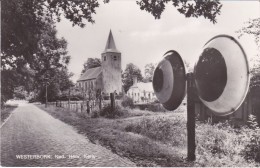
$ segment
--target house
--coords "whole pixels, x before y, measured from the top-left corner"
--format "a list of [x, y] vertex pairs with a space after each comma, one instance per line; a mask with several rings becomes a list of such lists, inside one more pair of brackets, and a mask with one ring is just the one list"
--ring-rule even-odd
[[154, 102], [156, 99], [153, 88], [152, 83], [152, 82], [145, 83], [143, 82], [137, 82], [137, 78], [136, 75], [133, 79], [133, 84], [129, 89], [127, 93], [127, 96], [133, 99], [134, 103], [137, 104], [141, 104], [145, 103]]
[[122, 94], [121, 70], [121, 52], [117, 50], [111, 30], [110, 30], [105, 49], [101, 55], [101, 66], [94, 68], [89, 69], [84, 73], [83, 73], [77, 81], [77, 86], [80, 87], [87, 97], [91, 96], [95, 96], [98, 92], [101, 92], [104, 96], [108, 96], [111, 92], [112, 93]]

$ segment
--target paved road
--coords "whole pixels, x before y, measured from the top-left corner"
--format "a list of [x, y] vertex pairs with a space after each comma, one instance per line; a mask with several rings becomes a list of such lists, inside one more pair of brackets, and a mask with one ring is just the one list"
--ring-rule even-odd
[[101, 146], [93, 144], [84, 136], [80, 134], [78, 134], [74, 128], [54, 118], [34, 105], [26, 103], [19, 103], [18, 108], [13, 113], [13, 114], [1, 129], [1, 166], [8, 166], [18, 167], [23, 166], [90, 166], [100, 167], [111, 166], [135, 166], [135, 164], [128, 160], [122, 158]]

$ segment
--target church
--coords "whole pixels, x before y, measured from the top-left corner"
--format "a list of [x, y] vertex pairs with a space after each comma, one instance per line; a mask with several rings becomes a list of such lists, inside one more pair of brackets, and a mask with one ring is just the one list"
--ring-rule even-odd
[[77, 81], [77, 86], [81, 88], [86, 95], [90, 93], [96, 94], [100, 90], [103, 95], [107, 96], [111, 93], [122, 94], [121, 68], [121, 52], [117, 50], [111, 30], [110, 30], [105, 49], [101, 55], [101, 66], [99, 67], [89, 69], [85, 71]]

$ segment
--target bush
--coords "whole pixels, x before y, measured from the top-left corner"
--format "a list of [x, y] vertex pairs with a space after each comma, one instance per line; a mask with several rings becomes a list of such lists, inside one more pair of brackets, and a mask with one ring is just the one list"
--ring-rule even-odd
[[260, 129], [257, 122], [256, 117], [250, 114], [248, 124], [249, 128], [244, 131], [248, 134], [246, 136], [250, 137], [249, 138], [248, 144], [246, 144], [245, 148], [242, 152], [246, 160], [251, 161], [249, 160], [253, 160], [260, 163]]
[[138, 122], [128, 124], [125, 128], [125, 131], [137, 133], [148, 137], [154, 140], [160, 141], [164, 143], [165, 144], [169, 144], [175, 146], [182, 146], [186, 144], [186, 128], [185, 130], [186, 125], [184, 119], [180, 117], [168, 118], [162, 117], [158, 117], [156, 118], [143, 118]]
[[100, 116], [102, 116], [108, 118], [115, 118], [119, 117], [124, 116], [124, 114], [128, 113], [128, 111], [124, 109], [123, 110], [120, 106], [116, 105], [114, 111], [112, 109], [110, 104], [106, 105], [102, 108], [100, 112]]
[[257, 131], [244, 126], [239, 129], [235, 129], [231, 127], [228, 123], [220, 123], [215, 125], [203, 124], [197, 124], [196, 132], [197, 148], [197, 158], [196, 162], [201, 166], [217, 167], [220, 166], [260, 166], [255, 162], [259, 160], [260, 145], [259, 147], [260, 141], [260, 132]]
[[91, 113], [91, 118], [98, 118], [99, 116], [99, 112], [97, 110], [93, 110]]
[[147, 110], [149, 111], [158, 112], [166, 112], [167, 110], [159, 103], [152, 103], [154, 104], [150, 104], [147, 106]]
[[128, 96], [124, 96], [122, 100], [121, 105], [124, 107], [128, 107], [132, 109], [133, 107], [134, 109], [134, 104], [133, 100], [129, 97]]

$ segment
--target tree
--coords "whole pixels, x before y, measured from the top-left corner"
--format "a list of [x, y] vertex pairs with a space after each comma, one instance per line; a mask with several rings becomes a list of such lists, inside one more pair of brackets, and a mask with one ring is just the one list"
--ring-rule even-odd
[[93, 68], [101, 66], [101, 59], [99, 58], [88, 58], [87, 60], [83, 65], [83, 70], [81, 71], [81, 75], [82, 74], [87, 70], [91, 68]]
[[[1, 69], [2, 78], [1, 83], [2, 99], [1, 103], [13, 97], [15, 87], [24, 86], [27, 91], [32, 89], [33, 84], [34, 82], [34, 86], [38, 86], [39, 81], [34, 77], [43, 75], [48, 68], [48, 65], [60, 64], [61, 66], [69, 62], [69, 57], [65, 56], [61, 58], [60, 54], [66, 54], [65, 50], [62, 51], [62, 47], [66, 49], [67, 42], [63, 39], [59, 40], [53, 38], [48, 38], [52, 35], [53, 37], [56, 35], [56, 31], [53, 25], [52, 16], [47, 16], [51, 13], [54, 15], [54, 13], [45, 11], [50, 8], [44, 7], [51, 2], [45, 3], [45, 1], [23, 0], [2, 0], [1, 19], [1, 28], [2, 32], [1, 41], [1, 62], [2, 60]], [[55, 69], [56, 66], [50, 67]], [[61, 47], [54, 47], [58, 45]], [[70, 9], [70, 6], [66, 7]]]
[[205, 18], [210, 20], [211, 22], [216, 23], [216, 16], [220, 14], [220, 10], [222, 6], [219, 1], [220, 0], [196, 0], [192, 1], [184, 0], [139, 0], [141, 1], [137, 1], [137, 3], [140, 7], [141, 10], [145, 10], [150, 13], [156, 18], [154, 19], [160, 19], [161, 15], [164, 10], [167, 3], [172, 3], [173, 6], [177, 8], [177, 9], [180, 13], [185, 15], [185, 17], [196, 17], [202, 16]]
[[[2, 95], [7, 98], [2, 101], [12, 98], [14, 93], [14, 89], [19, 86], [25, 86], [27, 91], [32, 91], [33, 89], [38, 96], [38, 100], [45, 100], [45, 88], [46, 84], [54, 88], [52, 92], [49, 93], [49, 98], [52, 100], [56, 98], [62, 90], [67, 89], [72, 83], [69, 79], [72, 74], [68, 73], [67, 66], [70, 60], [70, 56], [67, 55], [67, 44], [66, 40], [62, 38], [60, 39], [57, 38], [57, 32], [53, 23], [46, 23], [42, 26], [39, 36], [38, 34], [40, 40], [37, 43], [37, 50], [35, 50], [35, 54], [32, 55], [32, 59], [29, 66], [28, 63], [23, 66], [16, 66], [9, 68], [6, 64], [2, 68], [2, 74], [3, 74], [1, 82], [3, 90]], [[3, 91], [5, 90], [8, 92]]]
[[260, 17], [247, 21], [249, 22], [246, 22], [244, 27], [243, 27], [236, 32], [239, 33], [239, 38], [240, 38], [245, 35], [249, 35], [254, 37], [255, 42], [257, 46], [257, 53], [252, 60], [254, 62], [253, 66], [250, 70], [251, 77], [250, 82], [250, 95], [252, 99], [253, 108], [255, 109], [253, 114], [257, 116], [258, 123], [260, 124], [260, 113], [258, 113], [260, 109]]
[[155, 70], [155, 64], [151, 63], [147, 64], [145, 66], [145, 76], [143, 80], [145, 82], [152, 82], [154, 70]]
[[47, 84], [48, 88], [48, 100], [55, 100], [60, 95], [62, 91], [64, 91], [74, 84], [68, 79], [73, 75], [68, 72], [67, 65], [69, 64], [70, 58], [67, 54], [67, 43], [65, 39], [61, 38], [62, 39], [57, 38], [57, 32], [55, 28], [52, 24], [46, 24], [42, 31], [41, 35], [41, 39], [38, 43], [39, 50], [33, 56], [37, 62], [32, 62], [31, 66], [36, 72], [34, 77], [35, 79], [35, 87], [38, 92], [39, 90], [38, 98], [41, 102], [45, 100], [45, 92], [46, 94], [45, 88]]
[[251, 88], [256, 87], [260, 87], [260, 18], [257, 18], [250, 20], [244, 24], [246, 25], [236, 32], [239, 33], [239, 38], [240, 38], [245, 35], [250, 35], [254, 37], [255, 42], [257, 46], [258, 51], [254, 58], [251, 60], [254, 62], [253, 66], [250, 71], [250, 72], [252, 76], [251, 80], [250, 85]]
[[137, 76], [137, 80], [140, 81], [142, 81], [143, 77], [142, 76], [141, 71], [137, 66], [132, 63], [130, 63], [126, 65], [126, 68], [122, 75], [122, 79], [124, 91], [127, 92], [129, 89], [133, 84], [133, 80], [134, 76]]

